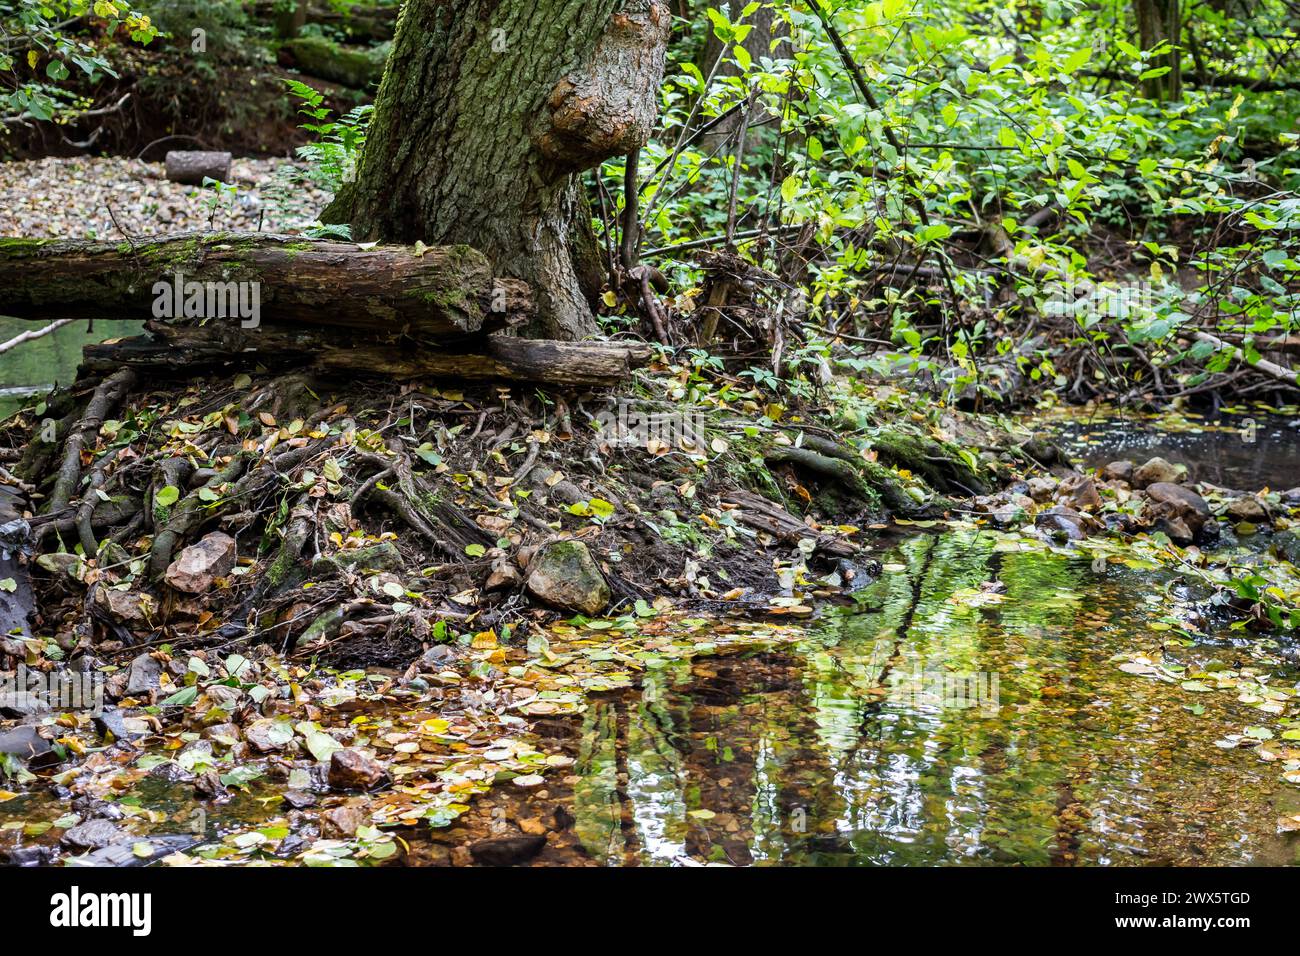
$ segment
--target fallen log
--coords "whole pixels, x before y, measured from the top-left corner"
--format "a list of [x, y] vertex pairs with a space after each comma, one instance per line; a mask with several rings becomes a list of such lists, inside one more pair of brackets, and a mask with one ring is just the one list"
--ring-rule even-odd
[[124, 367], [164, 373], [191, 374], [197, 370], [232, 369], [258, 364], [269, 368], [303, 364], [327, 373], [381, 376], [392, 379], [437, 378], [465, 381], [520, 381], [566, 387], [598, 387], [615, 385], [629, 378], [632, 370], [649, 362], [651, 347], [639, 344], [563, 342], [492, 335], [465, 347], [467, 351], [420, 350], [368, 344], [354, 344], [301, 329], [215, 330], [208, 327], [174, 327], [151, 323], [157, 334], [84, 347], [81, 374], [103, 372]]
[[382, 76], [389, 49], [387, 44], [377, 47], [346, 46], [320, 36], [300, 36], [286, 41], [279, 49], [278, 60], [282, 66], [295, 68], [306, 75], [336, 83], [355, 90], [365, 90], [378, 82]]
[[1274, 378], [1293, 386], [1300, 384], [1300, 377], [1295, 370], [1261, 357], [1252, 360], [1238, 347], [1204, 331], [1193, 331], [1192, 336], [1195, 340], [1212, 346], [1217, 351], [1227, 351], [1235, 360], [1264, 372]]
[[494, 279], [488, 258], [469, 246], [439, 246], [416, 251], [407, 246], [362, 246], [254, 233], [189, 233], [154, 239], [115, 243], [54, 240], [0, 239], [0, 314], [45, 321], [53, 314], [61, 318], [186, 319], [249, 327], [267, 323], [338, 327], [372, 339], [392, 341], [402, 336], [427, 341], [445, 341], [521, 322], [532, 313], [531, 290], [518, 280]]
[[173, 182], [192, 185], [202, 185], [205, 179], [209, 179], [224, 183], [229, 181], [232, 154], [228, 152], [175, 150], [167, 153], [164, 161], [166, 178]]

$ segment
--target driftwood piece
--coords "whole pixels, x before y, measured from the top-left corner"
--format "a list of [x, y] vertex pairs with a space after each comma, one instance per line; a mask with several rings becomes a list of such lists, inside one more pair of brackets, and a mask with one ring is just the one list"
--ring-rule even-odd
[[182, 318], [237, 325], [250, 324], [248, 305], [257, 304], [257, 322], [343, 328], [370, 339], [395, 340], [400, 336], [433, 341], [452, 339], [522, 321], [533, 311], [528, 285], [509, 279], [494, 280], [488, 258], [468, 246], [439, 246], [416, 251], [406, 246], [361, 247], [348, 243], [318, 241], [254, 233], [191, 233], [144, 241], [106, 242], [0, 239], [0, 314], [41, 321], [50, 318]]
[[770, 534], [785, 544], [794, 545], [800, 540], [812, 538], [816, 543], [818, 551], [835, 558], [848, 558], [857, 554], [860, 549], [846, 540], [818, 532], [775, 503], [759, 495], [738, 488], [724, 493], [723, 502], [737, 506], [736, 518], [745, 525]]
[[225, 183], [229, 181], [232, 154], [228, 152], [206, 151], [169, 151], [165, 157], [165, 175], [168, 180], [177, 183], [201, 186], [206, 178]]

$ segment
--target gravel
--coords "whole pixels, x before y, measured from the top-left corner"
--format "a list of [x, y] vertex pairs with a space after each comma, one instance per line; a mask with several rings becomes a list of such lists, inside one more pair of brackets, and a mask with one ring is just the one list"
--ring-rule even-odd
[[167, 182], [162, 164], [110, 157], [106, 158], [53, 158], [0, 164], [0, 236], [11, 237], [121, 240], [124, 231], [134, 238], [194, 230], [261, 230], [267, 232], [295, 233], [312, 223], [330, 198], [329, 193], [303, 185], [291, 188], [287, 202], [278, 198], [276, 184], [304, 167], [286, 159], [235, 159], [232, 166], [233, 193]]

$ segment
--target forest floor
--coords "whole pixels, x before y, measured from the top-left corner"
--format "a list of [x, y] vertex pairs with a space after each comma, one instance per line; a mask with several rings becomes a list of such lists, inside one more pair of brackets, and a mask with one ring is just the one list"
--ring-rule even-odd
[[[571, 748], [544, 746], [538, 729], [584, 711], [590, 695], [638, 685], [667, 662], [782, 646], [802, 638], [801, 622], [898, 568], [880, 565], [874, 540], [889, 529], [987, 528], [1091, 555], [1094, 561], [1171, 567], [1223, 595], [1188, 611], [1188, 629], [1213, 618], [1268, 621], [1268, 603], [1229, 591], [1240, 556], [1209, 556], [1261, 528], [1276, 593], [1300, 594], [1300, 580], [1279, 577], [1272, 552], [1288, 553], [1300, 492], [1248, 493], [1197, 483], [1160, 459], [1087, 472], [1073, 468], [1050, 440], [989, 418], [917, 403], [896, 390], [841, 381], [826, 400], [785, 407], [739, 379], [659, 360], [624, 394], [551, 395], [523, 388], [351, 383], [243, 372], [183, 382], [123, 382], [75, 460], [90, 485], [77, 504], [38, 514], [64, 444], [41, 442], [40, 421], [53, 417], [76, 434], [85, 402], [104, 382], [87, 381], [10, 419], [2, 432], [13, 479], [4, 522], [26, 520], [36, 540], [32, 562], [10, 562], [9, 602], [28, 600], [36, 613], [0, 642], [5, 671], [92, 675], [104, 694], [102, 713], [52, 711], [32, 694], [3, 701], [9, 811], [23, 823], [0, 844], [13, 862], [295, 862], [325, 865], [385, 861], [479, 863], [586, 860], [553, 790], [573, 787]], [[445, 827], [467, 817], [431, 844], [402, 838], [403, 827]], [[151, 786], [168, 788], [170, 814], [137, 797]], [[657, 416], [657, 432], [624, 431], [638, 412]], [[507, 788], [472, 814], [472, 796]]]
[[149, 234], [213, 229], [276, 232], [297, 231], [315, 221], [315, 211], [328, 200], [325, 194], [307, 184], [276, 192], [276, 183], [302, 165], [281, 159], [234, 159], [228, 191], [221, 193], [167, 181], [163, 164], [114, 157], [48, 158], [0, 164], [0, 235], [11, 237], [74, 239], [108, 239]]

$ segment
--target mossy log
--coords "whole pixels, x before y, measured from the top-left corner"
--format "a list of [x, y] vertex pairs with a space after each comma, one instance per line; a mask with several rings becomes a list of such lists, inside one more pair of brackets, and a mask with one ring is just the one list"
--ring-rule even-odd
[[[256, 298], [259, 323], [339, 327], [372, 339], [395, 340], [400, 336], [429, 341], [453, 339], [525, 321], [533, 309], [528, 285], [513, 279], [495, 280], [487, 257], [469, 246], [438, 246], [416, 251], [406, 246], [361, 247], [350, 243], [317, 241], [254, 233], [191, 233], [151, 240], [114, 243], [53, 240], [0, 239], [0, 314], [43, 321], [53, 318], [186, 319], [245, 325], [247, 310], [236, 309], [233, 296], [243, 305]], [[176, 293], [178, 274], [183, 284], [202, 283], [197, 300], [188, 288]]]
[[300, 36], [285, 42], [280, 48], [278, 58], [281, 65], [295, 68], [307, 75], [343, 85], [352, 89], [365, 90], [380, 81], [390, 48], [389, 44], [372, 47], [346, 46], [320, 36]]

